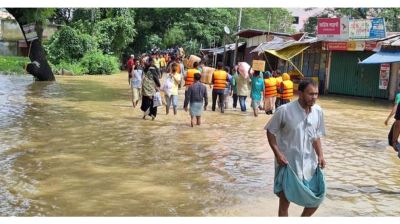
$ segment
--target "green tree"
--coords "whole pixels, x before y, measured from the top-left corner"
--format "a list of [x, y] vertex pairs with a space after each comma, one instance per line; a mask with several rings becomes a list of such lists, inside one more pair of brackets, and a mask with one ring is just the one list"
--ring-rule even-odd
[[185, 36], [185, 32], [184, 31], [180, 26], [177, 25], [168, 30], [166, 32], [163, 39], [163, 44], [166, 46], [172, 46], [180, 44], [184, 42], [186, 38]]
[[[162, 43], [157, 46], [172, 47], [176, 45], [185, 46], [210, 46], [214, 39], [217, 43], [217, 45], [221, 45], [223, 40], [223, 27], [227, 26], [233, 29], [236, 25], [236, 9], [206, 8], [197, 8], [183, 9], [170, 8], [168, 9], [136, 9], [135, 17], [137, 33], [140, 34], [130, 46], [130, 51], [141, 52], [149, 50], [148, 46], [153, 46], [155, 40], [148, 37], [154, 34], [161, 38], [162, 38]], [[196, 52], [198, 54], [198, 48]]]
[[54, 75], [47, 60], [46, 54], [44, 49], [42, 45], [42, 41], [43, 27], [46, 23], [48, 19], [54, 15], [55, 11], [54, 9], [38, 8], [35, 9], [31, 8], [6, 8], [7, 11], [14, 16], [20, 27], [23, 32], [23, 35], [27, 43], [26, 35], [21, 26], [32, 23], [36, 24], [35, 25], [35, 30], [38, 35], [38, 39], [30, 42], [31, 48], [29, 56], [30, 60], [35, 63], [28, 65], [28, 71], [39, 81], [51, 81], [55, 80]]
[[73, 15], [72, 26], [84, 33], [92, 35], [97, 39], [100, 49], [107, 54], [112, 54], [118, 57], [121, 57], [123, 51], [134, 39], [136, 35], [135, 22], [135, 9], [119, 8], [80, 8], [73, 10]]
[[288, 10], [281, 8], [244, 8], [242, 14], [242, 22], [241, 26], [243, 30], [249, 28], [267, 30], [276, 32], [280, 32], [293, 33], [294, 31], [292, 26], [294, 19], [290, 12]]
[[50, 62], [54, 64], [59, 64], [62, 60], [70, 63], [76, 62], [84, 56], [87, 52], [92, 51], [97, 49], [97, 43], [95, 39], [91, 35], [87, 34], [83, 34], [79, 32], [79, 31], [68, 26], [64, 26], [61, 30], [53, 35], [45, 46], [47, 51]]

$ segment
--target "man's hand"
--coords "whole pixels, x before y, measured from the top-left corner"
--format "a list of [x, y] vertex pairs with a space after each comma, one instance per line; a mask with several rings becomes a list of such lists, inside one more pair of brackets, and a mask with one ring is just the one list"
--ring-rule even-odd
[[184, 107], [184, 109], [187, 113], [188, 112], [188, 108], [186, 107]]
[[387, 118], [384, 123], [387, 127], [389, 120]]
[[326, 162], [323, 157], [318, 157], [318, 161], [319, 165], [321, 168], [322, 169], [324, 169], [326, 165]]
[[276, 156], [277, 162], [280, 166], [283, 166], [288, 164], [288, 162], [285, 156], [281, 153], [280, 153]]

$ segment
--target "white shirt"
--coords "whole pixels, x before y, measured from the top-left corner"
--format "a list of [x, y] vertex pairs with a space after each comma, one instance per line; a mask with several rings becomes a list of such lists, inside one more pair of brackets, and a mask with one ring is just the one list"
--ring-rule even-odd
[[138, 69], [134, 69], [135, 70], [132, 70], [133, 75], [132, 78], [133, 76], [131, 83], [132, 81], [132, 88], [141, 88], [142, 83], [143, 71], [144, 70]]
[[[312, 142], [325, 135], [325, 127], [324, 123], [323, 112], [319, 105], [315, 105], [311, 107], [311, 112], [307, 115], [297, 99], [287, 104], [280, 106], [269, 122], [266, 125], [264, 129], [269, 131], [275, 135], [280, 150], [286, 158], [290, 166], [300, 179], [309, 181], [313, 176], [318, 164], [317, 156], [312, 145]], [[275, 167], [279, 166], [275, 161]]]

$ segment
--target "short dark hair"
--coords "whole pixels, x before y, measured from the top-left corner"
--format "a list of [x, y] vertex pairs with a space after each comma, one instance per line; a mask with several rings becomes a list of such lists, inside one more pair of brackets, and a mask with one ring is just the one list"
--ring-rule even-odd
[[201, 78], [201, 74], [199, 73], [195, 73], [194, 75], [194, 79], [197, 81], [199, 81]]
[[218, 62], [217, 65], [218, 70], [219, 69], [223, 68], [224, 64], [223, 62]]
[[312, 86], [318, 87], [318, 85], [316, 81], [312, 79], [304, 79], [299, 83], [298, 90], [298, 91], [303, 92], [304, 92], [304, 90], [310, 85], [314, 85]]
[[171, 66], [171, 71], [173, 72], [177, 72], [178, 64], [174, 62], [173, 62]]
[[224, 70], [229, 73], [230, 71], [230, 67], [229, 66], [225, 66], [225, 69]]
[[199, 63], [198, 62], [194, 62], [193, 65], [194, 68], [198, 67]]

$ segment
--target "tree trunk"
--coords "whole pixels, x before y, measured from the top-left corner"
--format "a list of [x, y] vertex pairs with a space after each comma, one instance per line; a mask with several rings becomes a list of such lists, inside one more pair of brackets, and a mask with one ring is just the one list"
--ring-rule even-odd
[[43, 30], [41, 22], [36, 22], [35, 29], [37, 33], [39, 38], [35, 40], [28, 42], [24, 31], [21, 25], [25, 25], [21, 18], [23, 17], [23, 13], [19, 12], [20, 9], [7, 9], [8, 12], [14, 16], [20, 27], [28, 47], [31, 47], [29, 57], [31, 61], [26, 70], [35, 77], [39, 81], [55, 81], [55, 77], [47, 60], [46, 54], [42, 45], [42, 36]]

